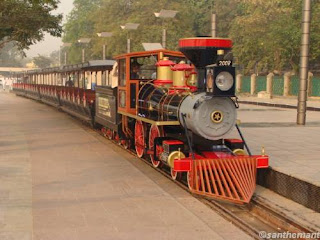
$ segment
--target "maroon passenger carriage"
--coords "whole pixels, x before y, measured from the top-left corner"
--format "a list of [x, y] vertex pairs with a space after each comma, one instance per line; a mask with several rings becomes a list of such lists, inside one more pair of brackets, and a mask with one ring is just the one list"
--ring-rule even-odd
[[[14, 81], [13, 86], [13, 91], [18, 95], [37, 100], [60, 109], [82, 120], [92, 123], [94, 122], [95, 106], [95, 92], [94, 87], [96, 84], [101, 85], [106, 85], [106, 82], [109, 82], [109, 74], [115, 62], [112, 60], [94, 60], [85, 63], [49, 68], [33, 70], [13, 74]], [[69, 79], [73, 83], [69, 85], [66, 84]], [[100, 77], [98, 80], [98, 74]]]
[[[135, 151], [138, 157], [149, 159], [155, 168], [169, 169], [173, 180], [186, 180], [191, 192], [208, 197], [241, 204], [249, 202], [255, 190], [257, 169], [268, 167], [268, 156], [263, 155], [252, 155], [245, 141], [237, 124], [237, 99], [235, 95], [235, 69], [232, 65], [232, 57], [231, 52], [232, 42], [228, 39], [198, 38], [180, 39], [180, 52], [169, 51], [164, 49], [126, 54], [116, 57], [116, 63], [112, 69], [113, 62], [102, 61], [84, 65], [39, 71], [35, 73], [27, 73], [24, 77], [28, 80], [21, 83], [15, 83], [14, 89], [17, 94], [33, 98], [55, 106], [83, 120], [91, 122], [107, 137], [116, 141], [120, 144]], [[59, 73], [60, 78], [77, 67], [78, 81], [77, 86], [71, 87], [60, 86], [55, 82], [42, 82], [42, 72]], [[103, 71], [108, 77], [108, 81], [97, 82], [95, 89], [87, 89], [78, 79], [85, 79], [85, 71]], [[239, 133], [240, 139], [231, 139], [226, 137], [232, 130]]]

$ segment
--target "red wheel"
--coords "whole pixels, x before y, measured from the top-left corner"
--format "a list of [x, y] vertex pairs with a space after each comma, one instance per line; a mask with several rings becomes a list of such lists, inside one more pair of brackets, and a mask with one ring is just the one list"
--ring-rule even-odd
[[[150, 155], [151, 160], [152, 164], [155, 168], [158, 168], [160, 166], [161, 162], [162, 161], [155, 160], [154, 157], [154, 153], [153, 155], [154, 149], [154, 140], [156, 137], [160, 137], [163, 136], [163, 135], [157, 125], [152, 125], [149, 132], [149, 149], [152, 153]], [[158, 159], [160, 155], [163, 151], [163, 149], [161, 146], [157, 146], [157, 155]]]
[[121, 144], [124, 148], [124, 149], [128, 149], [130, 146], [130, 140], [123, 140], [122, 139]]
[[106, 137], [106, 130], [107, 132], [106, 128], [103, 127], [101, 130], [103, 136]]
[[114, 135], [112, 130], [108, 129], [106, 131], [106, 137], [110, 140], [112, 140]]
[[86, 107], [86, 95], [84, 91], [83, 98], [83, 106]]
[[115, 132], [114, 139], [116, 142], [117, 143], [120, 145], [121, 143], [120, 136], [116, 133]]
[[145, 136], [143, 123], [140, 121], [136, 121], [135, 126], [135, 149], [138, 157], [140, 158], [144, 155], [145, 145]]

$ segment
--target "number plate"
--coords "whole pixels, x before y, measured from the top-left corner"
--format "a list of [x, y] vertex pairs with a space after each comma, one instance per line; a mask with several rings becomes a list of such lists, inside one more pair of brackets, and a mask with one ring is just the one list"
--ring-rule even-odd
[[224, 60], [226, 61], [220, 61], [218, 62], [218, 66], [232, 66], [232, 61], [228, 60]]

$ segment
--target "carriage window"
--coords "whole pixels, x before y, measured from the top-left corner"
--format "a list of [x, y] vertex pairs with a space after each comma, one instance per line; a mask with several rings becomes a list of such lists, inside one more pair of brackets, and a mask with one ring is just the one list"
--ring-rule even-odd
[[110, 75], [109, 77], [110, 71], [106, 70], [102, 72], [102, 84], [100, 85], [105, 86], [110, 86], [111, 84], [110, 79], [109, 81]]
[[126, 84], [126, 60], [124, 59], [120, 59], [119, 62], [119, 69], [118, 67], [119, 75], [119, 85], [121, 86], [125, 86]]
[[130, 61], [130, 79], [135, 80], [148, 80], [155, 79], [156, 70], [157, 56], [151, 55], [153, 56], [139, 57], [131, 58]]

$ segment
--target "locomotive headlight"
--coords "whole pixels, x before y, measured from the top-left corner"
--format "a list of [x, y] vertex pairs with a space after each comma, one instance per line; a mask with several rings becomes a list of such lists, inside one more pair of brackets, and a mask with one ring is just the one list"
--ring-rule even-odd
[[232, 75], [228, 72], [225, 72], [225, 71], [218, 74], [215, 80], [216, 86], [222, 91], [227, 91], [231, 89], [234, 84], [234, 79]]

